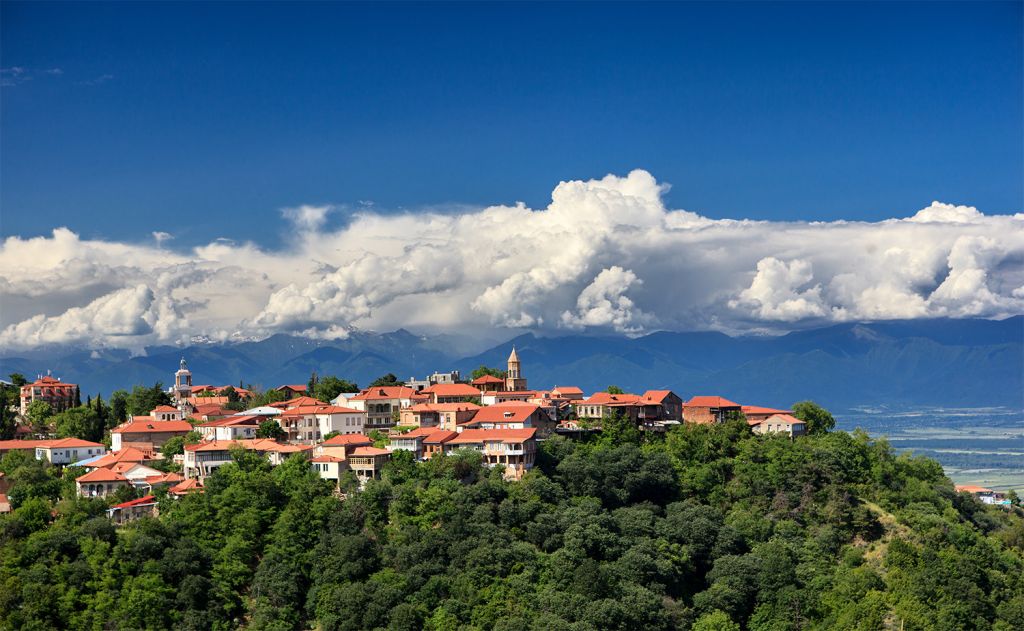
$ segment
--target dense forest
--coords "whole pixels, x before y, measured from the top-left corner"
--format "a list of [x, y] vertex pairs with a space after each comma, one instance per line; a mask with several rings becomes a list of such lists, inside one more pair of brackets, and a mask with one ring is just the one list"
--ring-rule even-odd
[[796, 438], [754, 436], [741, 420], [718, 426], [681, 426], [660, 437], [613, 425], [598, 438], [576, 443], [557, 437], [541, 444], [537, 467], [518, 482], [506, 481], [467, 451], [417, 464], [398, 452], [381, 479], [342, 500], [298, 458], [272, 469], [263, 459], [243, 452], [209, 479], [205, 493], [161, 501], [160, 516], [115, 529], [104, 516], [105, 502], [74, 498], [71, 476], [11, 453], [0, 464], [12, 482], [13, 513], [0, 519], [0, 627], [7, 629], [426, 629], [573, 630], [606, 629], [785, 630], [808, 629], [1024, 629], [1024, 521], [1018, 511], [986, 506], [955, 489], [934, 460], [895, 454], [888, 444], [861, 433], [828, 432]]

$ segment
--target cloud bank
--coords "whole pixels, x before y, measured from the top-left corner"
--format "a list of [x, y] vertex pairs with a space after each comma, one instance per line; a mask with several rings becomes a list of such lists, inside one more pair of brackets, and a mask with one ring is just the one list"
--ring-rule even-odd
[[627, 175], [558, 183], [548, 207], [498, 206], [448, 213], [382, 214], [365, 209], [339, 230], [325, 229], [330, 207], [300, 206], [282, 211], [291, 236], [283, 250], [220, 239], [188, 251], [171, 249], [172, 234], [159, 230], [138, 244], [83, 239], [65, 227], [39, 238], [8, 237], [0, 248], [0, 349], [8, 351], [61, 343], [140, 349], [148, 344], [184, 342], [198, 334], [217, 340], [289, 332], [321, 338], [345, 337], [352, 328], [473, 331], [499, 327], [550, 332], [586, 331], [635, 335], [655, 330], [777, 331], [841, 321], [941, 317], [1002, 317], [1024, 312], [1024, 214], [987, 216], [974, 208], [935, 202], [910, 217], [874, 222], [786, 222], [715, 220], [663, 205], [665, 186], [641, 169]]

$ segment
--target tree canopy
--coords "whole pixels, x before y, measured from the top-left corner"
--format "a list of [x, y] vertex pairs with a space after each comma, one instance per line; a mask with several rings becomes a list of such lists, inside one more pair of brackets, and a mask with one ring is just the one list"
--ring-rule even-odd
[[320, 378], [317, 383], [314, 391], [309, 394], [320, 401], [330, 402], [341, 393], [355, 393], [359, 392], [359, 388], [357, 384], [340, 378], [336, 376], [331, 375]]
[[503, 379], [507, 378], [507, 371], [502, 369], [490, 367], [483, 365], [481, 365], [470, 373], [471, 379], [474, 380], [487, 375]]
[[[141, 416], [148, 415], [155, 408], [162, 405], [170, 405], [172, 402], [170, 395], [164, 391], [162, 382], [156, 382], [153, 386], [149, 387], [141, 385], [134, 386], [131, 392], [126, 398], [126, 404], [127, 412], [134, 416]], [[115, 396], [119, 393], [115, 392]]]
[[812, 401], [804, 401], [796, 403], [792, 407], [794, 416], [807, 424], [807, 429], [808, 433], [815, 434], [824, 433], [832, 430], [835, 426], [835, 420], [830, 412], [818, 405]]
[[404, 381], [399, 380], [395, 374], [387, 373], [371, 382], [368, 387], [397, 386], [404, 385]]
[[207, 480], [205, 492], [160, 501], [160, 517], [142, 519], [115, 530], [103, 515], [104, 500], [76, 498], [56, 469], [15, 451], [0, 459], [0, 469], [12, 478], [13, 514], [0, 517], [0, 628], [292, 629], [667, 630], [930, 629], [1007, 631], [1024, 628], [1024, 520], [1019, 509], [1004, 511], [957, 492], [934, 460], [895, 453], [886, 442], [861, 433], [829, 432], [795, 438], [753, 435], [742, 420], [716, 425], [683, 425], [661, 435], [621, 429], [575, 442], [555, 436], [540, 445], [536, 468], [515, 482], [482, 465], [479, 453], [461, 450], [417, 464], [407, 452], [396, 453], [379, 479], [342, 498], [297, 455], [272, 469], [265, 458], [242, 450]]

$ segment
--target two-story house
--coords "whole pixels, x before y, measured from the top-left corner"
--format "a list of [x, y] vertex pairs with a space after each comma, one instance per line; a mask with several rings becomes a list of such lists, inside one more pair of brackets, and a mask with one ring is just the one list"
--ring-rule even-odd
[[469, 429], [465, 430], [446, 442], [445, 451], [467, 448], [475, 450], [481, 453], [484, 463], [490, 466], [503, 467], [505, 476], [510, 479], [518, 479], [534, 466], [536, 450], [536, 428], [495, 430]]
[[732, 414], [742, 414], [742, 407], [736, 403], [719, 396], [694, 396], [682, 406], [683, 419], [685, 423], [707, 424], [722, 423]]
[[366, 412], [367, 416], [365, 427], [365, 432], [374, 429], [387, 429], [396, 425], [395, 418], [399, 414], [401, 409], [426, 400], [427, 396], [419, 396], [413, 388], [402, 386], [382, 386], [362, 390], [359, 394], [343, 393], [331, 402], [336, 405], [347, 407]]

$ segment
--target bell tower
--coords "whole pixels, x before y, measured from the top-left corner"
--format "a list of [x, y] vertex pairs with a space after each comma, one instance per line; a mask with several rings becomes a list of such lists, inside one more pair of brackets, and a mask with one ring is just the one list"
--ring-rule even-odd
[[174, 396], [175, 402], [179, 403], [185, 399], [190, 398], [192, 391], [192, 375], [187, 366], [184, 356], [180, 362], [179, 370], [175, 374]]
[[521, 391], [527, 389], [527, 380], [522, 375], [520, 361], [514, 347], [508, 359], [505, 386], [506, 391]]

